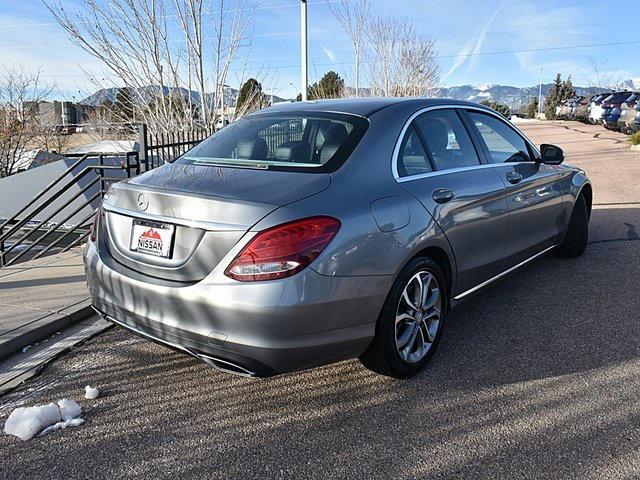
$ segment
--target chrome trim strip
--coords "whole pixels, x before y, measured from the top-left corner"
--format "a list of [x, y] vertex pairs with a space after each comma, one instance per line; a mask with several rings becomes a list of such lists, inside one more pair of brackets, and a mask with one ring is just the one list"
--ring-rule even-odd
[[444, 170], [438, 170], [399, 178], [395, 179], [400, 183], [427, 178], [440, 176], [459, 172], [480, 170], [494, 168], [503, 167], [506, 165], [517, 165], [521, 163], [531, 163], [529, 162], [512, 162], [508, 163], [482, 164], [472, 166], [460, 167]]
[[[231, 362], [207, 355], [194, 352], [187, 348], [175, 343], [167, 341], [142, 331], [137, 328], [120, 321], [99, 311], [96, 307], [92, 305], [93, 310], [101, 317], [107, 320], [150, 340], [164, 344], [182, 351], [198, 359], [219, 370], [236, 375], [255, 377], [257, 374]], [[212, 362], [217, 362], [228, 365], [241, 371], [246, 373], [241, 373], [231, 369], [227, 369], [217, 365]]]
[[249, 226], [236, 224], [228, 224], [206, 221], [199, 221], [167, 216], [162, 215], [130, 210], [110, 205], [103, 204], [102, 208], [107, 211], [133, 218], [138, 218], [153, 221], [157, 221], [161, 223], [169, 223], [194, 228], [198, 228], [213, 231], [244, 231], [248, 230]]
[[[507, 165], [506, 163], [488, 164], [482, 164], [466, 167], [462, 167], [444, 170], [439, 170], [422, 174], [400, 177], [397, 168], [397, 161], [401, 144], [407, 131], [413, 120], [424, 113], [434, 110], [447, 109], [461, 109], [478, 111], [495, 117], [503, 122], [506, 120], [509, 126], [522, 136], [525, 141], [539, 154], [537, 147], [511, 122], [500, 115], [486, 108], [456, 104], [449, 104], [445, 105], [437, 105], [423, 108], [413, 113], [405, 123], [396, 142], [393, 153], [392, 160], [392, 172], [395, 179], [400, 183], [408, 181], [460, 171], [475, 170], [473, 169], [494, 167]], [[532, 163], [530, 162], [513, 162], [508, 165], [514, 165], [521, 163]]]
[[553, 246], [547, 248], [540, 252], [514, 266], [476, 286], [454, 297], [454, 300], [459, 300], [472, 293], [480, 289], [510, 273], [524, 265], [548, 252], [556, 247], [556, 245], [551, 245]]

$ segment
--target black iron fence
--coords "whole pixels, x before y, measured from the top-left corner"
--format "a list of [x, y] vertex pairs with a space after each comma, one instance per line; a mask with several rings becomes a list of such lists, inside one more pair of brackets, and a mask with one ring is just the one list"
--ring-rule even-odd
[[89, 234], [95, 210], [111, 183], [136, 175], [147, 169], [146, 165], [140, 162], [138, 151], [129, 153], [68, 155], [69, 165], [63, 172], [14, 214], [0, 223], [0, 267], [8, 266], [22, 260], [39, 258], [47, 254], [64, 252], [83, 242]]
[[212, 128], [203, 128], [196, 130], [187, 130], [177, 131], [170, 133], [150, 133], [146, 125], [142, 124], [139, 128], [139, 148], [142, 161], [151, 169], [161, 165], [172, 161], [183, 154], [204, 139], [213, 133]]
[[73, 154], [67, 155], [68, 167], [15, 213], [6, 219], [0, 219], [0, 267], [8, 266], [20, 261], [39, 258], [47, 254], [64, 252], [80, 244], [89, 236], [94, 213], [111, 183], [135, 176], [174, 160], [211, 134], [212, 130], [203, 128], [198, 130], [180, 131], [169, 134], [151, 134], [145, 125], [139, 125], [139, 152]]
[[[0, 267], [8, 266], [20, 261], [39, 258], [47, 254], [64, 252], [80, 244], [89, 236], [94, 213], [111, 183], [135, 176], [172, 161], [213, 133], [212, 129], [203, 128], [198, 130], [180, 131], [167, 134], [149, 132], [147, 126], [139, 125], [139, 152], [80, 154], [67, 155], [68, 167], [7, 220], [0, 220]], [[285, 142], [300, 141], [303, 137], [303, 124], [274, 125], [260, 134], [266, 141], [271, 152]]]

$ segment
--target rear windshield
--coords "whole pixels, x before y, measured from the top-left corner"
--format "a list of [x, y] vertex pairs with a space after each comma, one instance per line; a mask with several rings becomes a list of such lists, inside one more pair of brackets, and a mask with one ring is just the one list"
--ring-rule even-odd
[[248, 116], [230, 124], [202, 142], [184, 155], [176, 162], [276, 170], [315, 172], [330, 172], [339, 168], [350, 155], [368, 127], [368, 121], [364, 118], [346, 114], [305, 112], [296, 114], [261, 114]]

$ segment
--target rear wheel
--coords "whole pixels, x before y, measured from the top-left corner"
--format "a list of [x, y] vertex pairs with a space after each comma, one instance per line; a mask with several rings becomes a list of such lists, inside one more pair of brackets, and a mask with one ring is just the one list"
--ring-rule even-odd
[[442, 332], [448, 305], [448, 294], [444, 276], [439, 265], [429, 258], [421, 257], [411, 261], [399, 275], [386, 301], [377, 324], [375, 336], [370, 346], [360, 357], [361, 362], [368, 368], [378, 373], [396, 378], [404, 378], [414, 375], [423, 369], [433, 354]]
[[555, 249], [554, 253], [559, 257], [574, 258], [582, 255], [586, 249], [588, 238], [588, 230], [589, 214], [586, 199], [581, 194], [576, 201], [570, 222], [567, 231], [566, 235], [562, 243]]

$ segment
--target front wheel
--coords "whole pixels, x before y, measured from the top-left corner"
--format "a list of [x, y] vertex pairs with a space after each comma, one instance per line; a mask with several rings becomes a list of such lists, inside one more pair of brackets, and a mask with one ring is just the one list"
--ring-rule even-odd
[[589, 214], [587, 204], [584, 196], [580, 195], [575, 202], [574, 208], [565, 237], [562, 243], [555, 249], [554, 253], [559, 257], [572, 258], [578, 257], [582, 255], [586, 249], [588, 238], [588, 232]]
[[383, 307], [376, 329], [376, 334], [369, 348], [361, 355], [360, 359], [364, 366], [375, 372], [395, 378], [405, 378], [414, 375], [423, 369], [433, 354], [440, 338], [448, 308], [448, 295], [446, 281], [441, 269], [437, 263], [426, 257], [421, 257], [412, 260], [399, 274]]

